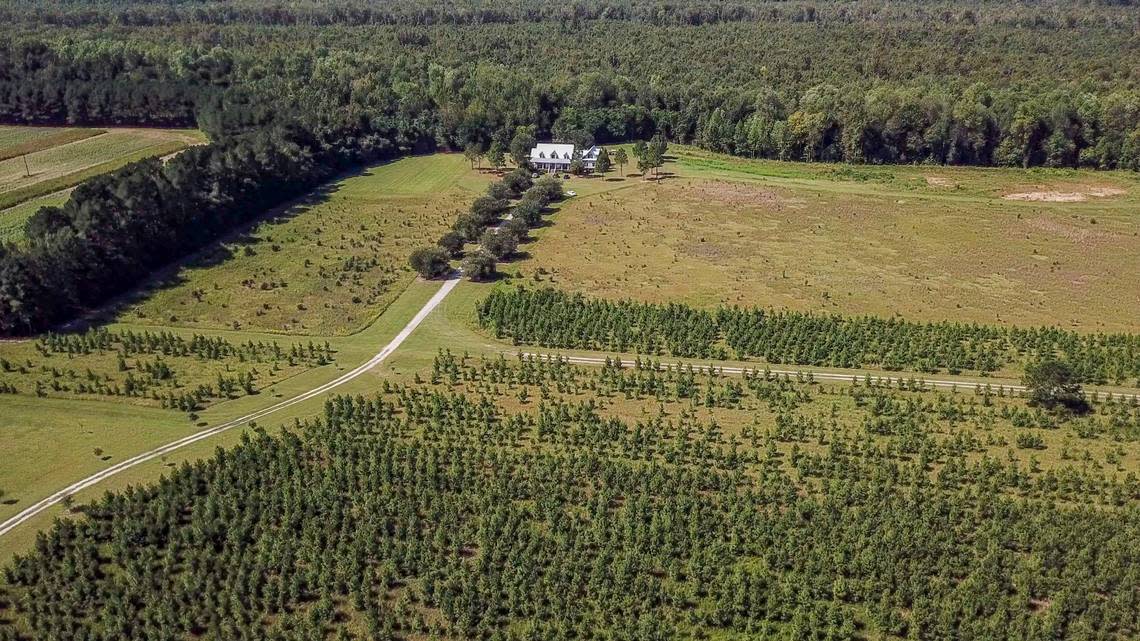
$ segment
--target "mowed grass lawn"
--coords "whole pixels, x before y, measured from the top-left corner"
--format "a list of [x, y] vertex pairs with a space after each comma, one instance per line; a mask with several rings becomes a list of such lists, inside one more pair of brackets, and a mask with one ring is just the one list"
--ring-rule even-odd
[[144, 298], [126, 308], [120, 316], [124, 322], [203, 328], [249, 329], [302, 335], [333, 336], [356, 332], [376, 318], [415, 277], [406, 260], [415, 247], [433, 244], [487, 184], [491, 177], [472, 170], [460, 154], [408, 157], [367, 170], [337, 182], [300, 203], [286, 207], [247, 232], [203, 254], [144, 294]]
[[[191, 145], [206, 142], [201, 132], [189, 130], [141, 129], [113, 129], [107, 130], [0, 127], [0, 177], [0, 211], [31, 199], [70, 187], [94, 175], [111, 171], [125, 164], [148, 157], [169, 155]], [[6, 217], [7, 212], [0, 212], [0, 221]]]
[[686, 302], [708, 306], [732, 304], [821, 312], [1024, 325], [1055, 325], [1087, 331], [1140, 331], [1140, 283], [1135, 278], [1140, 239], [1140, 181], [1132, 173], [1108, 172], [921, 167], [860, 167], [745, 160], [674, 146], [660, 182], [647, 182], [638, 176], [574, 179], [566, 185], [580, 194], [563, 205], [554, 225], [538, 231], [518, 269], [530, 280], [598, 296]]

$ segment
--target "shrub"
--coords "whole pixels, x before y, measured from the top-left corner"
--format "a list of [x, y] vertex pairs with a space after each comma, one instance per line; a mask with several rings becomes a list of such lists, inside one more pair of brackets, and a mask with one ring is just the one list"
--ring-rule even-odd
[[441, 247], [424, 247], [414, 251], [409, 258], [409, 264], [419, 275], [425, 278], [435, 278], [445, 275], [450, 269], [449, 256]]
[[481, 248], [496, 258], [501, 259], [508, 258], [517, 250], [518, 242], [516, 238], [509, 233], [501, 232], [489, 228], [481, 237], [480, 242]]
[[527, 191], [533, 185], [533, 181], [528, 171], [524, 168], [520, 167], [510, 172], [502, 179], [502, 183], [508, 188], [513, 195], [517, 197]]
[[443, 234], [437, 242], [437, 245], [445, 250], [453, 257], [457, 256], [462, 252], [466, 238], [465, 235], [457, 231], [453, 230]]
[[476, 241], [486, 226], [474, 214], [468, 213], [463, 213], [458, 216], [452, 229], [468, 241]]
[[491, 198], [504, 201], [510, 199], [516, 195], [508, 185], [503, 181], [493, 183], [488, 186], [487, 193]]
[[471, 212], [480, 223], [486, 225], [497, 219], [499, 215], [507, 209], [508, 205], [507, 201], [487, 195], [479, 198], [474, 201], [471, 207]]
[[542, 222], [542, 213], [544, 206], [540, 201], [538, 195], [532, 196], [528, 191], [528, 195], [518, 202], [512, 210], [513, 220], [520, 220], [530, 227], [536, 227]]
[[521, 242], [527, 238], [529, 229], [528, 225], [525, 221], [518, 218], [512, 218], [503, 225], [501, 229], [502, 233], [508, 234], [515, 238], [517, 242]]
[[462, 268], [464, 273], [470, 280], [477, 281], [484, 281], [489, 280], [495, 276], [496, 272], [496, 259], [483, 250], [479, 250], [471, 253], [462, 261]]
[[535, 182], [531, 190], [542, 197], [547, 204], [561, 200], [564, 196], [561, 180], [553, 176], [544, 176]]

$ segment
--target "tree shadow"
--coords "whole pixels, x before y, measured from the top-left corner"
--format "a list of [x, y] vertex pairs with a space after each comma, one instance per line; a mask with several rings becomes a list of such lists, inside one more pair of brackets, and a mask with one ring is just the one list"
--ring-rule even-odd
[[476, 280], [472, 280], [472, 282], [485, 283], [495, 283], [507, 280], [513, 277], [497, 270], [490, 275]]

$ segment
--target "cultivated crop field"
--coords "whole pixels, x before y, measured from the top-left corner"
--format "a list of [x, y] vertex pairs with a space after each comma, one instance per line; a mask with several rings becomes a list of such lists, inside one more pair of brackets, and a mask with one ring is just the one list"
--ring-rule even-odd
[[[197, 131], [154, 129], [55, 129], [0, 126], [0, 210], [5, 210], [25, 201], [70, 187], [92, 176], [110, 171], [130, 162], [153, 156], [164, 156], [178, 151], [189, 145], [203, 143], [205, 138]], [[8, 217], [8, 211], [0, 211], [0, 222]]]
[[744, 160], [673, 146], [661, 182], [647, 182], [635, 176], [578, 180], [580, 197], [564, 205], [555, 226], [541, 231], [520, 271], [529, 278], [571, 290], [613, 298], [631, 297], [656, 302], [678, 301], [708, 306], [735, 304], [852, 315], [900, 316], [915, 320], [954, 320], [989, 324], [1054, 325], [1085, 331], [1135, 331], [1140, 328], [1140, 283], [1135, 278], [1134, 258], [1140, 251], [1140, 181], [1131, 173], [929, 167], [860, 167]]
[[205, 328], [249, 329], [319, 336], [341, 335], [356, 331], [376, 318], [415, 277], [406, 265], [408, 255], [417, 245], [432, 244], [485, 185], [487, 179], [471, 170], [460, 154], [445, 154], [402, 159], [341, 180], [304, 201], [278, 212], [252, 230], [208, 251], [147, 293], [147, 297], [122, 312], [125, 322]]
[[57, 147], [107, 133], [104, 129], [0, 126], [0, 161]]

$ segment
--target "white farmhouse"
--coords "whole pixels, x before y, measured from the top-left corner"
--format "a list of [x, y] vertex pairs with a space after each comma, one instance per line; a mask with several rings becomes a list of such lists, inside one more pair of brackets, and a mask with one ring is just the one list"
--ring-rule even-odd
[[[531, 166], [536, 170], [548, 172], [569, 172], [571, 163], [575, 157], [576, 147], [570, 143], [539, 143], [531, 150], [529, 161]], [[602, 148], [593, 146], [581, 152], [581, 158], [584, 168], [588, 171], [594, 171], [596, 160]]]

